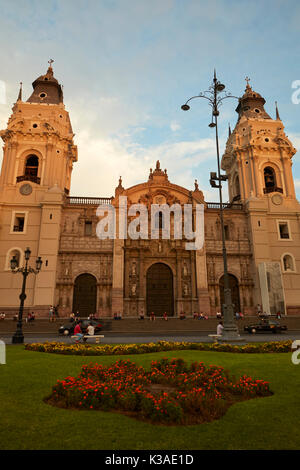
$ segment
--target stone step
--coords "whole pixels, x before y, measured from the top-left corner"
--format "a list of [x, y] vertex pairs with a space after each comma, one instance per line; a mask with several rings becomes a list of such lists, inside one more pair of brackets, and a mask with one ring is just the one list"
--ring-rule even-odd
[[[103, 326], [103, 331], [122, 333], [141, 333], [145, 332], [150, 333], [164, 332], [162, 333], [173, 332], [187, 332], [210, 331], [215, 331], [219, 320], [215, 318], [210, 318], [207, 320], [199, 320], [190, 318], [183, 320], [176, 318], [171, 318], [167, 321], [157, 317], [155, 321], [151, 321], [147, 318], [143, 320], [133, 319], [132, 318], [119, 320], [101, 319], [100, 321]], [[68, 323], [68, 319], [59, 318], [54, 322], [50, 322], [46, 319], [37, 319], [33, 322], [28, 324], [23, 321], [23, 329], [24, 333], [57, 333], [60, 325]], [[280, 323], [287, 325], [288, 330], [300, 330], [300, 317], [293, 316], [280, 319]], [[6, 319], [0, 322], [0, 333], [11, 333], [16, 332], [17, 322], [10, 319]], [[242, 331], [245, 325], [251, 323], [258, 321], [257, 317], [246, 317], [245, 319], [237, 321], [238, 330]]]

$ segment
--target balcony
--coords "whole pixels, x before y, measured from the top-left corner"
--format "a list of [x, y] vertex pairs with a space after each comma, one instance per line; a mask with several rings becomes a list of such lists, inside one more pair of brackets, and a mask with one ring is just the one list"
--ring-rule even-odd
[[16, 182], [29, 181], [38, 184], [40, 184], [40, 177], [34, 175], [30, 175], [29, 174], [25, 175], [19, 176], [16, 178]]
[[263, 189], [264, 193], [264, 194], [273, 193], [271, 192], [276, 192], [283, 193], [283, 189], [275, 186], [270, 186], [272, 187], [266, 187]]

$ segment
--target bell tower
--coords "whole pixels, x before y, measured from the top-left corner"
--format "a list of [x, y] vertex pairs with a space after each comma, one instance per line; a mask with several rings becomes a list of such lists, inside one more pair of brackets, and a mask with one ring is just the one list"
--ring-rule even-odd
[[70, 190], [71, 175], [73, 162], [77, 160], [77, 149], [73, 142], [73, 133], [69, 116], [63, 103], [63, 95], [62, 88], [53, 75], [52, 60], [46, 74], [39, 77], [33, 82], [33, 92], [25, 103], [22, 99], [22, 84], [17, 101], [13, 107], [13, 112], [8, 121], [7, 129], [1, 131], [0, 134], [4, 142], [4, 149], [3, 162], [0, 180], [0, 184], [6, 198], [8, 192], [19, 190], [24, 185], [19, 183], [26, 183], [26, 188], [32, 187], [33, 192], [37, 193], [37, 199], [48, 189], [56, 185], [66, 193]]
[[272, 119], [264, 109], [265, 99], [258, 93], [252, 90], [247, 79], [247, 84], [244, 95], [240, 98], [236, 111], [238, 115], [238, 120], [234, 130], [229, 136], [222, 160], [222, 168], [226, 171], [228, 178], [229, 193], [230, 201], [237, 200], [245, 201], [250, 198], [278, 194], [286, 200], [290, 200], [293, 205], [295, 201], [295, 192], [292, 171], [292, 158], [296, 151], [284, 131], [284, 126], [279, 116], [278, 108], [276, 104], [276, 119]]
[[33, 91], [27, 101], [23, 101], [22, 84], [6, 128], [0, 132], [1, 137], [4, 143], [2, 168], [0, 178], [0, 221], [1, 225], [0, 238], [1, 243], [0, 260], [0, 288], [1, 308], [18, 306], [19, 285], [21, 281], [18, 275], [12, 275], [9, 268], [9, 261], [12, 251], [22, 262], [24, 251], [28, 245], [32, 252], [32, 257], [41, 256], [44, 262], [40, 274], [35, 278], [29, 275], [26, 306], [34, 310], [48, 308], [54, 301], [56, 266], [60, 233], [60, 222], [65, 196], [69, 193], [73, 163], [77, 161], [77, 149], [73, 141], [73, 133], [69, 115], [64, 106], [62, 87], [54, 76], [51, 59], [46, 74], [40, 76], [32, 83]]
[[275, 310], [289, 313], [300, 312], [300, 290], [295, 286], [300, 285], [300, 205], [296, 198], [292, 170], [292, 158], [296, 151], [286, 134], [276, 105], [276, 116], [273, 120], [264, 108], [265, 99], [250, 87], [248, 78], [246, 78], [247, 83], [244, 95], [240, 98], [237, 108], [238, 118], [235, 128], [229, 135], [221, 164], [228, 177], [228, 185], [230, 202], [239, 202], [243, 204], [248, 216], [249, 228], [249, 238], [252, 246], [253, 262], [253, 277], [255, 281], [255, 293], [256, 303], [262, 305], [266, 313], [276, 313]]

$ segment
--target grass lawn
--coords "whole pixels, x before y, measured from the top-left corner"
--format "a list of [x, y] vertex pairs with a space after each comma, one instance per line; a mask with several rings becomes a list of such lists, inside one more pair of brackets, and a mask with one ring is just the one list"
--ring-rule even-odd
[[[195, 351], [173, 351], [139, 355], [88, 357], [59, 355], [26, 351], [23, 346], [7, 346], [7, 365], [0, 365], [0, 414], [1, 418], [0, 439], [0, 449], [116, 449], [123, 450], [156, 449], [185, 450], [208, 449], [300, 449], [300, 365], [293, 365], [291, 361], [291, 353], [263, 354], [242, 354]], [[222, 419], [206, 424], [187, 426], [169, 426], [148, 424], [116, 413], [95, 411], [83, 411], [59, 409], [45, 404], [42, 399], [49, 394], [57, 379], [62, 379], [69, 375], [77, 375], [82, 365], [91, 362], [109, 364], [121, 358], [134, 361], [147, 368], [152, 360], [164, 357], [181, 357], [188, 362], [201, 361], [208, 365], [218, 365], [226, 368], [236, 375], [248, 374], [255, 378], [267, 380], [274, 395], [270, 397], [254, 399], [236, 404], [230, 408]]]

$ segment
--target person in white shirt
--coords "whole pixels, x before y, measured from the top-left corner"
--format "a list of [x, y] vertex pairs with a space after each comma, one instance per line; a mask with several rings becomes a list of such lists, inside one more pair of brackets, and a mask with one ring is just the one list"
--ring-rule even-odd
[[224, 323], [220, 322], [219, 323], [217, 326], [217, 335], [222, 335], [223, 329], [224, 329], [223, 324]]
[[87, 328], [87, 331], [88, 335], [93, 336], [95, 331], [95, 329], [92, 324], [89, 324]]

